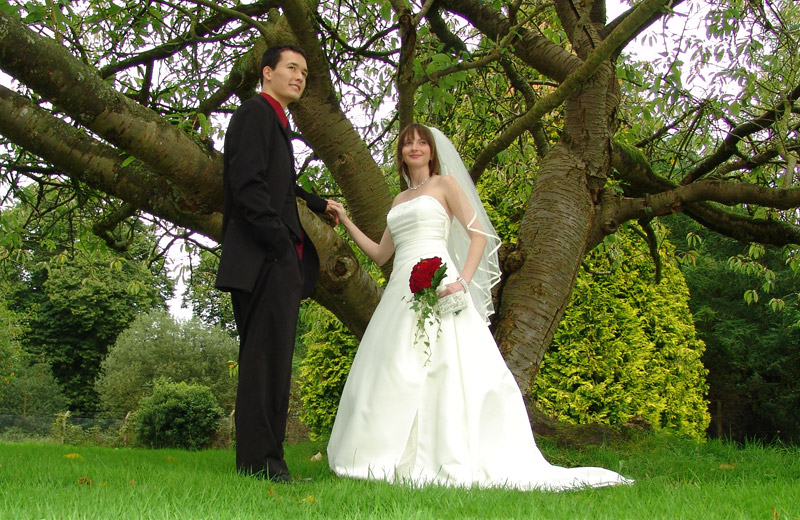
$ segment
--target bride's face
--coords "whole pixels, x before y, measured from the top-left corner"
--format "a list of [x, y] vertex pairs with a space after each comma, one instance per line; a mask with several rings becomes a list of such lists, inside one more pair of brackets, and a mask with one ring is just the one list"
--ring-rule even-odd
[[403, 144], [402, 151], [402, 158], [404, 163], [411, 169], [416, 167], [427, 166], [431, 159], [431, 150], [430, 145], [427, 140], [421, 138], [418, 132], [414, 131], [413, 137], [409, 135]]

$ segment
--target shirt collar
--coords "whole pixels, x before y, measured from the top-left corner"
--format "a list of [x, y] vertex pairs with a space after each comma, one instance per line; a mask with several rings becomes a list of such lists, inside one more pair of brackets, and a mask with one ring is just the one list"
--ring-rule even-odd
[[288, 119], [285, 113], [284, 109], [280, 103], [268, 94], [264, 92], [259, 93], [267, 100], [274, 110], [282, 124], [285, 129], [288, 124]]

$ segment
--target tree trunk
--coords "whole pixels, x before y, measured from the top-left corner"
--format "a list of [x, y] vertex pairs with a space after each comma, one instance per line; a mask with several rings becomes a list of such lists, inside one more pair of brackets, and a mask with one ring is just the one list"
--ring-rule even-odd
[[588, 85], [572, 96], [565, 106], [565, 130], [558, 144], [547, 153], [535, 181], [530, 200], [521, 224], [516, 256], [523, 257], [521, 267], [510, 274], [502, 290], [501, 305], [495, 334], [499, 347], [523, 392], [527, 391], [549, 346], [566, 309], [594, 221], [596, 197], [609, 170], [610, 158], [608, 115], [614, 98], [608, 95], [614, 72], [613, 66], [609, 63], [599, 68]]

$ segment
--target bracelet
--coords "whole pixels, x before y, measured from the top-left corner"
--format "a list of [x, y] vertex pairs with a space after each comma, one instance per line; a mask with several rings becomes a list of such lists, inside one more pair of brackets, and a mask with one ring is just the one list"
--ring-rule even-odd
[[463, 287], [464, 288], [464, 292], [468, 292], [468, 289], [469, 285], [460, 275], [459, 277], [458, 275], [457, 280]]

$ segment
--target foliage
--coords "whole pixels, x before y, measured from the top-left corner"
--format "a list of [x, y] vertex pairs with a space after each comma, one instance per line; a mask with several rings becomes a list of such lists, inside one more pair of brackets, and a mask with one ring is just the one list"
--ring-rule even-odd
[[[150, 272], [131, 262], [107, 263], [107, 259], [91, 260], [76, 256], [41, 273], [46, 279], [26, 303], [33, 310], [29, 324], [30, 328], [24, 339], [25, 348], [31, 352], [45, 355], [73, 410], [90, 411], [95, 409], [98, 400], [93, 388], [102, 359], [117, 336], [138, 314], [163, 303], [152, 285], [153, 278]], [[132, 294], [128, 288], [131, 283], [141, 284], [141, 290]]]
[[[796, 376], [800, 371], [800, 312], [796, 304], [800, 283], [785, 260], [791, 253], [765, 247], [757, 260], [749, 255], [752, 247], [708, 233], [686, 219], [676, 217], [669, 222], [673, 232], [673, 241], [682, 253], [681, 269], [692, 294], [690, 306], [694, 315], [698, 336], [707, 344], [703, 360], [709, 371], [709, 397], [713, 416], [710, 434], [742, 440], [754, 437], [770, 441], [776, 437], [793, 443], [800, 439], [800, 382]], [[747, 301], [745, 297], [755, 287], [761, 289], [765, 270], [772, 272], [770, 293], [760, 292], [786, 298], [789, 304], [778, 307], [771, 305], [767, 298]]]
[[172, 381], [208, 387], [224, 410], [231, 411], [234, 405], [237, 380], [229, 376], [228, 363], [237, 357], [238, 347], [235, 341], [219, 327], [210, 327], [195, 319], [177, 322], [165, 311], [156, 310], [139, 316], [117, 338], [101, 365], [101, 372], [95, 385], [103, 412], [116, 416], [122, 416], [135, 409], [140, 400], [152, 391], [154, 382], [162, 378], [168, 378]]
[[[618, 76], [622, 81], [623, 95], [620, 106], [620, 131], [614, 138], [640, 147], [653, 169], [664, 178], [674, 182], [683, 182], [687, 176], [702, 171], [709, 151], [716, 151], [727, 134], [733, 129], [740, 129], [777, 108], [781, 113], [800, 78], [800, 59], [794, 49], [800, 36], [800, 10], [796, 2], [778, 0], [756, 5], [745, 2], [686, 2], [686, 30], [654, 32], [641, 37], [642, 47], [649, 47], [663, 38], [663, 51], [642, 52], [642, 60], [624, 59], [618, 62]], [[796, 117], [791, 110], [777, 118], [773, 127], [760, 134], [746, 137], [748, 160], [726, 160], [716, 171], [702, 174], [715, 179], [751, 183], [772, 187], [792, 187], [799, 156], [796, 140]], [[757, 218], [767, 217], [793, 223], [792, 214], [753, 204], [732, 205], [733, 212]], [[703, 22], [695, 29], [688, 24], [691, 20]], [[735, 142], [731, 140], [725, 144], [729, 147]]]
[[587, 260], [587, 268], [579, 274], [568, 310], [555, 336], [553, 345], [546, 355], [532, 389], [539, 405], [544, 411], [568, 422], [618, 424], [639, 416], [659, 429], [702, 439], [708, 424], [706, 371], [700, 360], [705, 346], [696, 336], [688, 305], [689, 293], [679, 269], [672, 258], [674, 248], [663, 242], [659, 249], [664, 271], [660, 283], [654, 279], [654, 267], [645, 247], [629, 233], [615, 234], [615, 239], [592, 253]]
[[[237, 333], [233, 311], [229, 295], [214, 288], [219, 261], [219, 257], [210, 251], [202, 250], [197, 251], [199, 259], [198, 266], [190, 265], [183, 268], [183, 273], [186, 278], [186, 288], [183, 295], [183, 303], [190, 306], [194, 315], [208, 325], [218, 325], [234, 337]], [[191, 255], [195, 250], [187, 250], [187, 254]]]
[[303, 405], [300, 418], [310, 429], [311, 439], [318, 439], [330, 433], [344, 386], [353, 358], [358, 347], [358, 341], [335, 316], [317, 304], [309, 308], [306, 317], [311, 328], [301, 338], [306, 347], [306, 354], [300, 365], [299, 378], [300, 395]]
[[3, 393], [0, 402], [0, 413], [25, 416], [32, 415], [47, 415], [67, 410], [69, 403], [53, 376], [50, 366], [45, 362], [29, 354], [24, 354], [21, 358], [14, 378], [10, 382]]
[[210, 389], [202, 385], [191, 385], [184, 382], [173, 383], [161, 378], [155, 383], [152, 394], [142, 399], [133, 417], [138, 443], [153, 448], [178, 448], [190, 450], [196, 450], [207, 446], [213, 438], [216, 425], [223, 412]]
[[[0, 247], [3, 278], [9, 287], [8, 306], [17, 313], [27, 316], [27, 326], [19, 338], [26, 351], [45, 358], [74, 411], [89, 412], [96, 410], [97, 400], [93, 387], [103, 357], [119, 333], [140, 313], [163, 304], [173, 288], [165, 274], [163, 258], [150, 256], [154, 237], [138, 223], [130, 224], [139, 231], [128, 240], [105, 239], [91, 232], [93, 208], [88, 203], [84, 206], [73, 200], [61, 201], [53, 191], [39, 195], [35, 206], [20, 204], [3, 212], [2, 223], [17, 234], [19, 242]], [[33, 198], [32, 190], [27, 188], [19, 192]]]
[[[0, 279], [0, 404], [5, 402], [7, 387], [13, 383], [18, 374], [19, 369], [22, 363], [23, 352], [19, 339], [23, 329], [20, 316], [7, 307], [8, 292], [7, 283]], [[4, 403], [0, 407], [5, 407]]]

